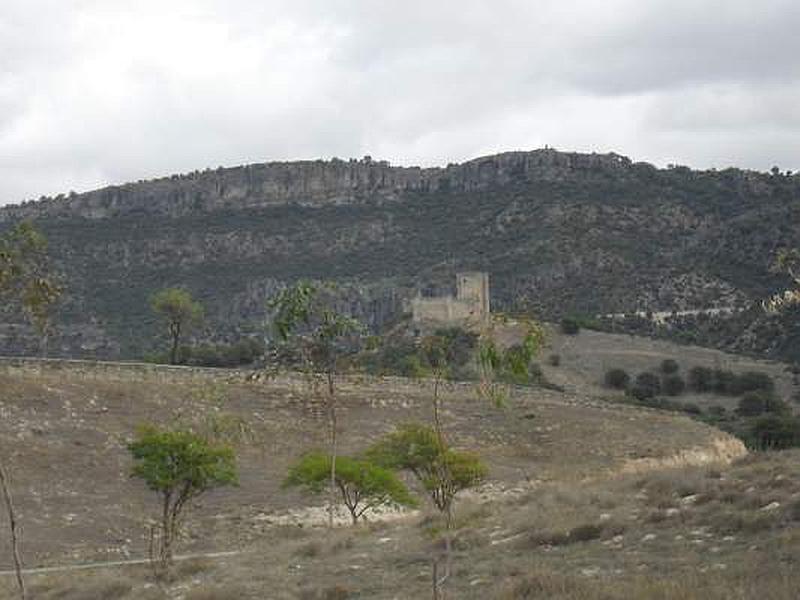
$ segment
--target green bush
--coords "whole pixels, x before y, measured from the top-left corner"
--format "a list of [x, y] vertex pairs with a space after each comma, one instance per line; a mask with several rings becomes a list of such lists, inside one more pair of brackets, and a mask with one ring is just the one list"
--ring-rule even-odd
[[661, 382], [658, 376], [649, 372], [643, 372], [637, 376], [634, 384], [629, 391], [632, 396], [638, 400], [645, 400], [653, 398], [661, 392]]
[[618, 368], [614, 368], [607, 371], [605, 375], [605, 384], [609, 387], [622, 390], [627, 388], [630, 382], [630, 376], [624, 369]]
[[686, 385], [683, 379], [680, 375], [673, 374], [663, 377], [663, 385], [662, 385], [664, 393], [670, 396], [677, 396], [683, 394], [686, 388]]
[[570, 335], [575, 335], [579, 333], [581, 328], [581, 325], [579, 321], [576, 317], [565, 317], [561, 320], [560, 327], [563, 334]]
[[666, 359], [661, 362], [660, 369], [662, 373], [668, 375], [676, 373], [679, 369], [679, 364], [673, 359]]

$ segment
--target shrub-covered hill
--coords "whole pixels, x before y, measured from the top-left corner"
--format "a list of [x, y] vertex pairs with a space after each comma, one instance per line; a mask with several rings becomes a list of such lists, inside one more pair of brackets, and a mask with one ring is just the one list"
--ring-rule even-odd
[[[768, 271], [776, 248], [800, 244], [800, 176], [737, 170], [697, 171], [684, 167], [661, 169], [616, 155], [562, 153], [548, 149], [495, 155], [444, 168], [427, 169], [395, 167], [368, 159], [272, 163], [191, 173], [6, 207], [0, 213], [4, 225], [30, 218], [45, 231], [70, 292], [62, 309], [60, 337], [51, 343], [52, 351], [73, 355], [136, 356], [150, 348], [155, 327], [146, 298], [161, 286], [182, 285], [207, 305], [207, 335], [231, 339], [260, 326], [265, 298], [280, 283], [302, 277], [335, 279], [343, 284], [343, 301], [374, 326], [395, 318], [414, 287], [447, 288], [458, 269], [481, 269], [490, 272], [494, 306], [506, 309], [534, 308], [546, 318], [569, 312], [591, 313], [699, 308], [752, 302], [786, 282]], [[29, 352], [34, 348], [22, 329], [7, 326], [0, 330], [0, 352]]]

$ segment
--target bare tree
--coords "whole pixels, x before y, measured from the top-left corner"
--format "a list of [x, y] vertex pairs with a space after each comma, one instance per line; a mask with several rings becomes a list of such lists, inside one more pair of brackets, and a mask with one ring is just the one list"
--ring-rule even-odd
[[0, 484], [9, 520], [10, 534], [15, 571], [21, 600], [27, 600], [27, 595], [26, 588], [22, 570], [22, 561], [19, 546], [20, 528], [18, 524], [12, 497], [9, 486], [8, 477], [4, 466], [0, 460]]

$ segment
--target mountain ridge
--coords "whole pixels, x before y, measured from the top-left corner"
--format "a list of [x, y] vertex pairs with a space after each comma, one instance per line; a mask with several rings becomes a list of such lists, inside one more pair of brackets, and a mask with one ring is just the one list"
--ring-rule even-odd
[[[377, 329], [398, 316], [407, 297], [423, 286], [446, 291], [458, 269], [489, 271], [493, 305], [500, 310], [531, 310], [548, 319], [572, 312], [588, 314], [649, 310], [668, 311], [754, 303], [786, 282], [768, 269], [778, 248], [800, 245], [800, 176], [735, 169], [698, 171], [680, 166], [662, 169], [615, 154], [566, 153], [548, 149], [500, 153], [440, 168], [396, 167], [374, 160], [277, 162], [190, 173], [0, 208], [0, 228], [25, 218], [33, 221], [48, 235], [54, 260], [69, 289], [59, 316], [63, 334], [52, 343], [53, 353], [68, 356], [139, 357], [152, 348], [159, 327], [148, 307], [148, 296], [163, 286], [184, 286], [207, 305], [208, 326], [198, 337], [228, 341], [262, 330], [265, 297], [297, 278], [334, 279], [345, 289], [342, 304]], [[25, 353], [33, 348], [17, 317], [6, 310], [7, 327], [0, 334], [0, 353]]]

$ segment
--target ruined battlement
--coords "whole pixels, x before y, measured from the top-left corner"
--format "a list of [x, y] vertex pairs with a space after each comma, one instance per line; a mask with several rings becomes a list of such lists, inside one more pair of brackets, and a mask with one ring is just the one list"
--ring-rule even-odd
[[411, 302], [411, 309], [414, 323], [426, 325], [457, 325], [467, 327], [475, 327], [487, 321], [490, 315], [489, 285], [488, 274], [484, 272], [461, 272], [456, 275], [456, 296], [449, 295], [435, 298], [425, 298], [418, 294]]

